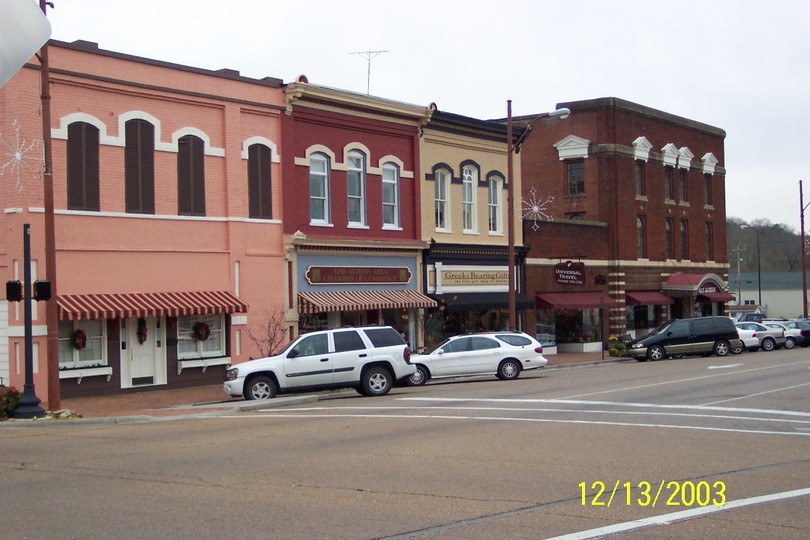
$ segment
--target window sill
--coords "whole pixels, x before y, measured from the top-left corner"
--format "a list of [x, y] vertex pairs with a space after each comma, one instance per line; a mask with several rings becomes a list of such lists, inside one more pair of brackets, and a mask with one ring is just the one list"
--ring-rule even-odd
[[333, 224], [325, 222], [314, 221], [310, 221], [310, 226], [315, 227], [320, 227], [333, 228], [334, 226]]
[[384, 224], [382, 228], [382, 230], [393, 231], [403, 231], [402, 227], [401, 227], [394, 225], [388, 225]]
[[184, 368], [201, 368], [204, 374], [208, 366], [230, 365], [231, 361], [230, 357], [217, 357], [217, 358], [178, 360], [177, 364], [178, 366], [178, 374], [179, 376]]
[[85, 368], [60, 370], [59, 375], [59, 379], [77, 379], [77, 384], [81, 384], [81, 382], [84, 377], [99, 376], [106, 376], [109, 383], [113, 372], [112, 367], [98, 367], [96, 368]]
[[349, 223], [347, 226], [348, 229], [354, 229], [369, 230], [369, 226], [359, 223]]

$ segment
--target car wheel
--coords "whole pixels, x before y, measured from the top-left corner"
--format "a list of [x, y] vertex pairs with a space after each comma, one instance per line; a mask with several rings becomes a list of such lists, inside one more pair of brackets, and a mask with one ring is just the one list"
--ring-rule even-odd
[[361, 382], [362, 393], [367, 396], [382, 396], [387, 394], [390, 390], [393, 384], [393, 378], [391, 374], [386, 368], [378, 366], [374, 366], [367, 369], [362, 375]]
[[740, 347], [732, 347], [729, 351], [733, 354], [741, 354], [745, 348], [741, 345]]
[[768, 337], [761, 339], [761, 342], [760, 347], [765, 351], [769, 352], [775, 349], [775, 340], [772, 338]]
[[276, 384], [270, 377], [262, 376], [251, 378], [244, 390], [244, 396], [247, 400], [268, 399], [274, 398], [278, 392], [278, 388]]
[[648, 360], [662, 360], [665, 356], [665, 351], [663, 347], [659, 345], [654, 345], [648, 348], [647, 355]]
[[713, 353], [717, 356], [722, 357], [727, 356], [729, 353], [731, 348], [729, 342], [724, 340], [716, 342], [713, 349]]
[[426, 368], [421, 365], [416, 365], [416, 372], [409, 377], [408, 376], [407, 382], [409, 386], [421, 386], [425, 384], [429, 378], [429, 375]]
[[519, 377], [521, 369], [520, 364], [516, 360], [508, 359], [501, 362], [498, 368], [497, 377], [502, 380], [511, 380]]
[[792, 349], [795, 347], [796, 343], [795, 339], [792, 337], [786, 337], [786, 339], [784, 347], [786, 349]]

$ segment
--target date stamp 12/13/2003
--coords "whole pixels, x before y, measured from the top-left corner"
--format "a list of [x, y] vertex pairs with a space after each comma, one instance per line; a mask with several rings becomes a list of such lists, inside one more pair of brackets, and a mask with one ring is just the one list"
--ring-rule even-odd
[[578, 485], [580, 489], [582, 506], [609, 507], [613, 504], [628, 506], [653, 507], [657, 505], [673, 507], [693, 507], [722, 506], [726, 504], [726, 486], [724, 481], [687, 481], [663, 480], [653, 483], [646, 481], [633, 482], [617, 480], [611, 485], [598, 480], [591, 483], [581, 482]]

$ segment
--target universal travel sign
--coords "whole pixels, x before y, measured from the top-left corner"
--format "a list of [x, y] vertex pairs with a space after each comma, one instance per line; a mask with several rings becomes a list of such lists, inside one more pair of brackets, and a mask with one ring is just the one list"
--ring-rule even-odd
[[577, 263], [570, 261], [565, 262], [554, 265], [555, 282], [562, 284], [583, 285], [584, 281], [585, 267], [584, 263]]
[[411, 278], [411, 271], [406, 267], [366, 267], [344, 266], [310, 266], [306, 273], [306, 280], [313, 285], [360, 284], [408, 284]]

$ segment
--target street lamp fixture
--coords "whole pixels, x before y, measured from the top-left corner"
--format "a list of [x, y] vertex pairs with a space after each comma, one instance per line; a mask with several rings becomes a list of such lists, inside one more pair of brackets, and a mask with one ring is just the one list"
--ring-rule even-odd
[[762, 299], [761, 276], [761, 268], [760, 245], [760, 235], [761, 231], [759, 228], [746, 224], [742, 224], [740, 229], [752, 228], [756, 233], [756, 239], [757, 261], [757, 272], [758, 294], [758, 305], [762, 308]]
[[523, 132], [517, 141], [513, 141], [513, 131], [511, 105], [512, 101], [507, 99], [507, 141], [508, 145], [507, 154], [507, 212], [508, 216], [507, 227], [508, 253], [508, 305], [509, 329], [517, 330], [516, 296], [515, 245], [514, 187], [513, 168], [513, 154], [531, 131], [533, 124], [541, 118], [550, 117], [565, 119], [570, 115], [570, 110], [566, 108], [561, 108], [550, 112], [539, 114], [525, 127]]

